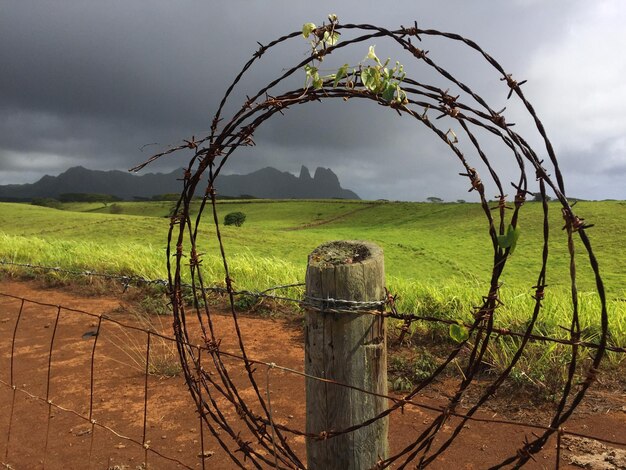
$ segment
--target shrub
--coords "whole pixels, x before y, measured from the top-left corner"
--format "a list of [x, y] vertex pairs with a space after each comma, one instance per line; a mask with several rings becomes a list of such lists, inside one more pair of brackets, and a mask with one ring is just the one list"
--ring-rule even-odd
[[178, 201], [180, 197], [180, 193], [165, 193], [163, 194], [154, 195], [150, 198], [154, 201]]
[[123, 212], [123, 208], [121, 205], [114, 203], [116, 204], [112, 204], [109, 208], [109, 212], [112, 214], [120, 214]]
[[228, 214], [227, 214], [224, 219], [224, 224], [227, 225], [234, 225], [238, 227], [240, 227], [244, 222], [246, 218], [245, 214], [241, 212], [232, 212]]
[[31, 202], [32, 205], [35, 205], [39, 206], [52, 208], [59, 209], [61, 208], [61, 202], [53, 198], [33, 198]]
[[113, 195], [108, 194], [92, 193], [64, 193], [59, 195], [58, 199], [62, 202], [98, 202], [103, 203], [106, 207], [109, 202], [121, 201], [121, 198]]

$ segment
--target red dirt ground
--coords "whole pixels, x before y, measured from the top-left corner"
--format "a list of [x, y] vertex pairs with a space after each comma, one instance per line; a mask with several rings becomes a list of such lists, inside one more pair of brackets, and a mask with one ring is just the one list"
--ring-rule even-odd
[[[129, 470], [148, 469], [202, 468], [199, 419], [181, 374], [172, 378], [148, 377], [147, 391], [146, 439], [152, 449], [183, 464], [162, 458], [122, 436], [143, 442], [145, 375], [140, 365], [145, 355], [145, 334], [128, 332], [105, 320], [100, 330], [93, 365], [93, 396], [91, 391], [93, 337], [84, 334], [95, 329], [98, 318], [62, 309], [55, 331], [56, 308], [25, 303], [17, 331], [11, 368], [11, 345], [21, 301], [0, 295], [0, 461], [6, 469], [79, 469], [88, 468]], [[438, 469], [474, 469], [487, 468], [515, 452], [527, 437], [532, 440], [532, 429], [509, 425], [469, 422], [449, 450], [429, 468]], [[301, 328], [292, 320], [242, 316], [241, 327], [249, 356], [299, 370], [303, 369], [303, 337]], [[127, 295], [87, 296], [75, 290], [45, 288], [39, 283], [4, 279], [0, 285], [0, 293], [103, 315], [128, 324], [136, 323], [136, 300]], [[567, 424], [567, 430], [622, 441], [626, 440], [626, 400], [623, 394], [593, 392]], [[274, 420], [298, 429], [304, 429], [304, 380], [300, 377], [273, 369], [269, 378]], [[561, 468], [626, 469], [626, 457], [621, 450], [568, 436], [561, 455]], [[392, 413], [390, 424], [390, 446], [393, 454], [408, 445], [436, 415], [426, 410], [407, 406], [404, 413]], [[478, 416], [544, 424], [549, 422], [550, 414], [519, 401], [515, 407], [495, 405]], [[204, 432], [205, 467], [213, 469], [236, 468], [205, 427]], [[221, 350], [237, 351], [230, 316], [217, 314], [214, 323], [222, 338]], [[555, 468], [555, 442], [553, 438], [526, 468]], [[442, 394], [452, 390], [446, 383], [439, 384], [418, 397], [417, 401], [432, 405], [443, 405]], [[153, 338], [152, 354], [171, 354], [171, 344]], [[241, 365], [234, 361], [228, 365], [235, 382], [240, 383], [245, 379]], [[290, 437], [289, 442], [298, 455], [304, 458], [304, 438]], [[265, 394], [266, 370], [260, 367], [256, 376], [261, 391]], [[452, 419], [443, 430], [442, 437], [448, 437], [455, 423]], [[91, 424], [80, 416], [90, 416], [97, 422], [93, 434]], [[241, 390], [245, 398], [254, 398], [250, 388]], [[236, 419], [236, 411], [224, 408], [225, 415]], [[168, 317], [164, 321], [163, 328], [168, 335], [171, 328]], [[11, 370], [17, 391], [11, 389]], [[51, 356], [50, 346], [53, 333], [54, 341]], [[506, 397], [499, 397], [498, 402], [507, 402]], [[55, 406], [48, 407], [46, 396]]]

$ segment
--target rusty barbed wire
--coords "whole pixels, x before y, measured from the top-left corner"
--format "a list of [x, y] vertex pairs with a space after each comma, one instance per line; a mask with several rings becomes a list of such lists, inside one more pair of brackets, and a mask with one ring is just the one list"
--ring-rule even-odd
[[[317, 49], [249, 95], [229, 119], [223, 116], [227, 104], [246, 72], [275, 47], [300, 36], [300, 31], [285, 35], [257, 50], [228, 87], [212, 120], [210, 135], [185, 140], [183, 144], [154, 155], [133, 172], [162, 157], [183, 151], [193, 153], [183, 177], [181, 194], [171, 218], [166, 252], [168, 280], [155, 281], [126, 277], [121, 282], [164, 286], [172, 305], [174, 334], [187, 385], [200, 417], [234, 463], [243, 468], [240, 456], [253, 467], [304, 468], [303, 459], [293, 451], [285, 435], [303, 433], [273, 422], [270, 403], [255, 379], [255, 365], [272, 366], [249, 356], [241, 333], [235, 297], [241, 295], [296, 302], [302, 308], [320, 308], [334, 312], [347, 311], [335, 301], [331, 305], [269, 294], [274, 287], [259, 293], [234, 290], [216, 208], [216, 184], [223, 167], [238, 148], [254, 145], [254, 133], [263, 123], [297, 105], [338, 99], [369, 101], [389, 109], [427, 129], [447, 147], [460, 166], [458, 174], [465, 178], [471, 192], [478, 194], [493, 252], [493, 265], [484, 296], [473, 311], [473, 322], [463, 324], [469, 337], [454, 347], [431, 375], [398, 401], [374, 418], [342, 430], [327, 430], [317, 437], [328, 439], [353, 431], [401, 409], [437, 378], [464, 351], [469, 351], [462, 379], [447, 405], [434, 411], [438, 416], [404, 448], [378, 462], [378, 469], [395, 465], [402, 468], [414, 461], [422, 469], [436, 460], [463, 431], [464, 424], [494, 395], [520, 360], [529, 341], [551, 341], [571, 347], [572, 355], [562, 395], [549, 426], [539, 428], [543, 433], [521, 443], [518, 451], [492, 468], [523, 465], [556, 433], [557, 437], [595, 379], [605, 351], [624, 352], [623, 346], [608, 346], [608, 316], [603, 282], [586, 230], [592, 226], [575, 214], [565, 194], [565, 188], [557, 158], [543, 125], [521, 88], [525, 80], [518, 81], [475, 42], [453, 33], [411, 26], [392, 30], [368, 24], [340, 24], [332, 20], [332, 30], [342, 34], [340, 42]], [[320, 87], [309, 86], [285, 91], [282, 87], [305, 66], [320, 62], [337, 51], [375, 39], [387, 39], [440, 79], [445, 85], [424, 84], [408, 75], [402, 81], [404, 100], [389, 100], [365, 87], [361, 68], [338, 80], [323, 80]], [[514, 247], [500, 243], [509, 228], [517, 229], [525, 198], [530, 193], [528, 172], [533, 170], [540, 189], [544, 227], [539, 271], [535, 280], [534, 306], [524, 329], [516, 333], [497, 327], [495, 319], [502, 304], [499, 292], [502, 277]], [[495, 70], [498, 81], [504, 88], [503, 99], [519, 99], [544, 143], [540, 155], [547, 154], [551, 168], [544, 168], [544, 160], [513, 127], [501, 106], [492, 106], [472, 88], [436, 62], [432, 49], [417, 48], [412, 41], [425, 42], [428, 37], [443, 38], [474, 52]], [[569, 252], [572, 318], [568, 339], [551, 338], [533, 333], [542, 312], [549, 250], [548, 189], [553, 192], [562, 207]], [[594, 275], [599, 300], [600, 334], [597, 343], [581, 342], [576, 283], [575, 236], [582, 242]], [[493, 339], [504, 334], [520, 339], [507, 367], [494, 379], [467, 413], [457, 413], [456, 408], [477, 376]], [[236, 356], [220, 349], [221, 338], [215, 328], [207, 296], [211, 291], [226, 296], [239, 349], [236, 358], [241, 361], [251, 392], [244, 397], [222, 358]], [[200, 246], [207, 241], [197, 233], [204, 212], [209, 210], [223, 267], [225, 288], [208, 286], [199, 267], [202, 259]], [[502, 182], [478, 136], [481, 132], [493, 136], [503, 146], [520, 175], [510, 184], [517, 190], [510, 204]], [[405, 325], [415, 321], [451, 322], [448, 320], [397, 312], [387, 298], [385, 313], [362, 304], [359, 311], [395, 318]], [[193, 314], [198, 321], [204, 344], [200, 347], [192, 345], [186, 319]], [[574, 385], [583, 346], [593, 351], [582, 384]], [[449, 437], [435, 440], [452, 415], [461, 419], [451, 430]], [[243, 430], [235, 432], [234, 418], [222, 412], [218, 397], [232, 408]], [[210, 359], [216, 371], [211, 375], [199, 364], [202, 352]], [[486, 195], [490, 184], [495, 186], [497, 205], [495, 209]], [[191, 203], [197, 193], [202, 194], [199, 211], [192, 211]], [[195, 302], [190, 307], [183, 298], [189, 289]], [[322, 25], [314, 32], [322, 34], [329, 25]], [[487, 169], [479, 173], [480, 164]]]
[[[305, 286], [304, 282], [290, 284], [272, 286], [261, 291], [243, 290], [232, 290], [233, 295], [292, 303], [298, 308], [315, 310], [330, 313], [352, 313], [356, 310], [363, 314], [378, 315], [403, 322], [400, 326], [396, 327], [399, 332], [397, 343], [402, 344], [411, 324], [416, 322], [439, 323], [445, 325], [457, 324], [467, 328], [471, 328], [471, 324], [454, 319], [450, 319], [410, 312], [401, 312], [396, 309], [394, 295], [388, 291], [386, 299], [378, 302], [366, 302], [350, 301], [328, 298], [313, 298], [307, 297], [297, 298], [267, 293], [274, 291], [295, 288]], [[98, 277], [121, 283], [125, 291], [131, 285], [141, 286], [146, 285], [166, 286], [169, 281], [162, 279], [152, 279], [139, 276], [128, 276], [100, 273], [95, 270], [71, 270], [28, 263], [18, 263], [0, 260], [0, 265], [50, 272], [61, 273], [75, 276]], [[579, 339], [575, 341], [568, 339], [539, 334], [531, 333], [528, 340], [539, 342], [550, 342], [570, 346], [576, 345], [585, 348], [598, 349], [600, 344]], [[496, 337], [505, 336], [524, 338], [526, 333], [505, 328], [493, 327], [492, 332]], [[607, 352], [626, 353], [626, 346], [606, 344], [605, 348]], [[222, 287], [204, 287], [204, 291], [221, 295], [226, 294], [228, 289]], [[536, 294], [529, 294], [533, 299], [544, 300], [543, 290], [533, 286], [536, 290]], [[181, 283], [181, 287], [192, 288], [191, 284]], [[350, 305], [354, 308], [340, 308]], [[485, 329], [480, 325], [477, 330]], [[378, 308], [385, 307], [381, 312]]]
[[[266, 385], [265, 392], [269, 400], [271, 388], [269, 382], [269, 371], [274, 369], [305, 378], [356, 390], [361, 393], [385, 398], [394, 404], [383, 413], [385, 414], [410, 406], [434, 413], [443, 413], [447, 416], [469, 421], [498, 425], [516, 426], [537, 430], [558, 432], [561, 436], [568, 435], [595, 440], [613, 445], [626, 446], [626, 442], [586, 433], [582, 433], [528, 421], [520, 421], [498, 418], [475, 417], [472, 412], [461, 413], [447, 407], [427, 404], [416, 400], [414, 391], [403, 396], [375, 393], [365, 389], [331, 379], [314, 376], [303, 371], [265, 360], [252, 357], [245, 357], [239, 353], [222, 349], [220, 345], [194, 345], [188, 342], [185, 346], [196, 350], [199, 357], [204, 353], [215, 359], [216, 356], [223, 356], [243, 362], [266, 367]], [[103, 429], [122, 439], [143, 449], [146, 463], [149, 452], [186, 468], [192, 468], [178, 459], [170, 457], [148, 444], [146, 438], [147, 399], [149, 387], [147, 382], [148, 370], [144, 369], [144, 395], [142, 436], [141, 440], [130, 437], [115, 429], [94, 419], [92, 404], [87, 414], [57, 403], [50, 398], [49, 389], [51, 374], [52, 355], [54, 351], [54, 331], [49, 344], [46, 395], [41, 397], [22, 386], [0, 379], [0, 384], [16, 393], [20, 393], [47, 405], [49, 409], [53, 409], [71, 414], [90, 424], [92, 440], [94, 426]], [[103, 321], [111, 321], [121, 327], [139, 331], [146, 335], [146, 358], [150, 355], [150, 336], [155, 335], [154, 331], [116, 320], [112, 320], [103, 315], [17, 296], [0, 292], [0, 296], [20, 301], [14, 317], [15, 323], [15, 341], [24, 305], [30, 303], [56, 310], [57, 323], [62, 312], [99, 319], [98, 333], [94, 337], [94, 344], [89, 355], [92, 366], [90, 377], [91, 388], [89, 400], [91, 404], [94, 396], [93, 381], [96, 372], [93, 367], [97, 341]], [[267, 419], [260, 415], [254, 416], [265, 426], [269, 426], [273, 433], [278, 430], [294, 435], [316, 439], [328, 439], [351, 431], [367, 423], [360, 423], [352, 428], [314, 434], [275, 422], [270, 414]], [[5, 465], [9, 460], [9, 451], [10, 431], [7, 436], [7, 448], [5, 458]], [[180, 344], [180, 340], [173, 336], [160, 336], [173, 343]], [[272, 465], [278, 468], [289, 468], [276, 464], [277, 454]], [[12, 365], [15, 358], [15, 351], [12, 347], [11, 360]], [[204, 442], [202, 442], [200, 455], [204, 455]], [[561, 447], [557, 446], [557, 456], [560, 456]], [[9, 424], [9, 431], [13, 420], [12, 412]], [[43, 458], [47, 457], [47, 441]], [[48, 427], [51, 416], [48, 412]], [[92, 458], [92, 449], [88, 458]], [[249, 448], [247, 452], [254, 454]], [[214, 436], [219, 439], [219, 433]], [[198, 372], [203, 370], [201, 365]], [[214, 401], [213, 406], [218, 406]]]
[[[494, 252], [494, 260], [488, 292], [475, 312], [475, 319], [468, 331], [476, 335], [462, 381], [447, 410], [407, 448], [379, 463], [381, 468], [401, 462], [401, 467], [416, 459], [425, 467], [444, 451], [462, 430], [463, 422], [453, 430], [452, 437], [433, 449], [434, 439], [475, 377], [494, 334], [506, 334], [501, 330], [496, 332], [494, 317], [501, 302], [498, 295], [499, 281], [512, 249], [500, 246], [498, 239], [507, 229], [505, 221], [506, 197], [503, 187], [473, 129], [478, 128], [494, 135], [511, 151], [520, 173], [519, 179], [511, 184], [516, 188], [515, 203], [511, 210], [510, 226], [515, 228], [528, 190], [525, 162], [534, 168], [540, 184], [544, 216], [544, 227], [548, 227], [546, 186], [552, 190], [568, 215], [573, 213], [566, 198], [563, 181], [554, 152], [542, 124], [520, 88], [524, 81], [518, 81], [475, 43], [456, 34], [421, 29], [416, 26], [391, 30], [365, 24], [337, 24], [333, 23], [333, 31], [344, 33], [339, 43], [324, 46], [323, 50], [316, 50], [253, 94], [248, 94], [245, 103], [228, 120], [221, 117], [227, 101], [245, 73], [275, 45], [297, 37], [299, 33], [291, 33], [260, 49], [249, 61], [228, 88], [214, 117], [210, 135], [204, 139], [210, 145], [196, 148], [189, 165], [190, 175], [185, 179], [176, 211], [181, 217], [172, 223], [168, 237], [168, 279], [174, 313], [178, 323], [177, 334], [182, 339], [187, 337], [185, 330], [186, 306], [181, 301], [183, 253], [198, 253], [197, 230], [205, 205], [212, 205], [215, 234], [223, 262], [226, 288], [245, 368], [266, 422], [270, 422], [267, 404], [256, 384], [240, 333], [228, 265], [215, 206], [215, 184], [222, 169], [238, 146], [249, 145], [256, 129], [274, 115], [297, 105], [336, 98], [370, 100], [416, 120], [434, 133], [450, 150], [462, 166], [473, 191], [477, 192], [486, 218]], [[404, 79], [406, 100], [401, 103], [389, 102], [362, 86], [361, 70], [356, 70], [350, 78], [339, 79], [336, 83], [322, 81], [320, 89], [310, 87], [287, 91], [275, 91], [279, 85], [306, 65], [320, 61], [340, 49], [374, 39], [388, 38], [455, 87], [459, 93], [433, 85], [425, 85], [409, 77]], [[524, 138], [514, 131], [503, 110], [492, 107], [466, 84], [435, 62], [433, 55], [412, 45], [412, 39], [423, 41], [426, 36], [436, 36], [460, 43], [475, 51], [494, 68], [507, 89], [506, 100], [516, 95], [526, 108], [543, 140], [556, 177], [555, 183], [543, 167], [543, 163]], [[574, 354], [563, 396], [552, 422], [554, 426], [532, 441], [524, 443], [519, 452], [501, 464], [523, 465], [568, 418], [594, 379], [587, 380], [576, 392], [572, 388], [580, 338], [576, 330], [577, 321], [573, 321], [569, 341]], [[549, 233], [545, 229], [541, 269], [534, 285], [538, 286], [533, 312], [525, 330], [520, 333], [520, 343], [508, 366], [470, 411], [470, 416], [497, 390], [522, 356], [525, 346], [533, 336], [533, 329], [542, 309], [541, 293], [545, 285]], [[449, 139], [451, 129], [440, 128], [427, 115], [429, 109], [460, 125], [498, 190], [499, 210], [495, 215], [485, 194], [485, 183], [460, 147], [459, 138]], [[606, 301], [597, 263], [584, 233], [585, 225], [575, 224], [590, 258], [601, 302], [601, 332], [589, 371], [596, 370], [607, 348], [607, 320]], [[277, 445], [265, 446], [264, 450], [271, 458], [284, 457], [281, 463], [301, 464], [279, 433], [274, 437], [254, 429], [250, 434], [262, 444], [267, 440]], [[208, 180], [201, 207], [194, 224], [191, 219], [190, 202], [206, 171]], [[218, 344], [206, 302], [203, 308], [195, 308], [196, 316], [202, 325], [206, 321], [207, 343]], [[206, 295], [201, 271], [190, 265], [192, 288], [201, 297]], [[225, 372], [221, 377], [224, 394], [237, 396], [237, 388]], [[440, 373], [459, 353], [461, 348], [455, 348], [436, 372]], [[216, 386], [212, 377], [192, 377], [195, 383]], [[181, 351], [181, 360], [195, 362], [193, 351]], [[247, 408], [239, 401], [245, 419], [255, 422], [259, 419], [246, 412]], [[252, 457], [251, 444], [242, 447], [245, 456]], [[353, 31], [361, 36], [347, 38], [345, 33]], [[197, 394], [189, 374], [190, 392]], [[574, 304], [574, 319], [578, 309]]]

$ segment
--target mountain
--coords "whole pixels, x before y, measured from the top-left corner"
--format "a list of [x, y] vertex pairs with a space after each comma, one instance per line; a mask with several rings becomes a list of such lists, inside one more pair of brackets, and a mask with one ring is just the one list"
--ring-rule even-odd
[[357, 194], [341, 187], [338, 177], [329, 169], [318, 167], [312, 178], [307, 167], [302, 166], [299, 177], [287, 172], [282, 172], [270, 166], [246, 175], [235, 175], [219, 176], [216, 182], [216, 189], [219, 195], [236, 196], [247, 194], [262, 198], [279, 199], [328, 199], [332, 198], [347, 199], [360, 199]]
[[[107, 171], [91, 170], [78, 166], [71, 168], [57, 176], [46, 175], [33, 184], [20, 184], [0, 185], [0, 200], [29, 200], [33, 198], [56, 198], [65, 193], [90, 193], [107, 194], [128, 200], [136, 198], [149, 198], [155, 195], [170, 193], [181, 193], [183, 169], [168, 173], [151, 173], [140, 176], [117, 170]], [[260, 198], [285, 199], [328, 199], [332, 198], [347, 199], [359, 199], [357, 194], [341, 187], [339, 180], [332, 170], [318, 167], [312, 177], [307, 167], [302, 166], [299, 176], [269, 167], [244, 175], [220, 175], [216, 181], [216, 189], [218, 196], [238, 197], [242, 195], [248, 195]], [[200, 187], [196, 193], [203, 194], [204, 187]]]

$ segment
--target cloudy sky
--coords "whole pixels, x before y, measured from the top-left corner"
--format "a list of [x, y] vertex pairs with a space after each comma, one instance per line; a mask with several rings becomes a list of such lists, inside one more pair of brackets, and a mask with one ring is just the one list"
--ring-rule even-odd
[[[336, 13], [341, 23], [369, 23], [394, 29], [417, 20], [419, 27], [459, 33], [477, 42], [519, 80], [528, 79], [522, 89], [540, 117], [555, 148], [565, 178], [566, 194], [573, 197], [626, 199], [626, 3], [621, 0], [512, 0], [363, 2], [354, 0], [303, 2], [293, 0], [155, 1], [22, 0], [1, 2], [0, 11], [0, 184], [33, 182], [45, 174], [55, 175], [76, 164], [93, 169], [127, 169], [192, 136], [206, 136], [214, 112], [229, 83], [258, 47], [282, 35], [300, 29], [305, 22], [323, 23], [328, 13]], [[297, 174], [301, 165], [330, 167], [338, 174], [343, 185], [365, 198], [423, 200], [429, 196], [469, 200], [467, 181], [458, 176], [459, 164], [441, 142], [414, 122], [373, 104], [357, 104], [350, 101], [299, 106], [261, 126], [254, 135], [257, 146], [235, 153], [224, 170], [229, 173], [250, 172], [268, 165]], [[482, 95], [497, 110], [507, 105], [507, 120], [518, 123], [515, 130], [524, 136], [543, 159], [545, 150], [529, 118], [513, 100], [506, 102], [507, 87], [476, 53], [447, 41], [426, 36], [420, 46], [430, 51], [428, 55]], [[263, 58], [237, 89], [229, 112], [241, 105], [243, 99], [306, 56], [309, 45], [300, 37]], [[371, 41], [379, 57], [402, 61], [411, 77], [429, 82], [431, 76], [410, 57], [387, 41]], [[505, 181], [514, 179], [513, 162], [500, 157], [498, 147], [486, 141], [485, 148]], [[186, 165], [188, 154], [165, 157], [142, 172], [166, 171]], [[368, 52], [364, 43], [340, 58], [357, 65]], [[304, 71], [294, 87], [303, 85]]]

